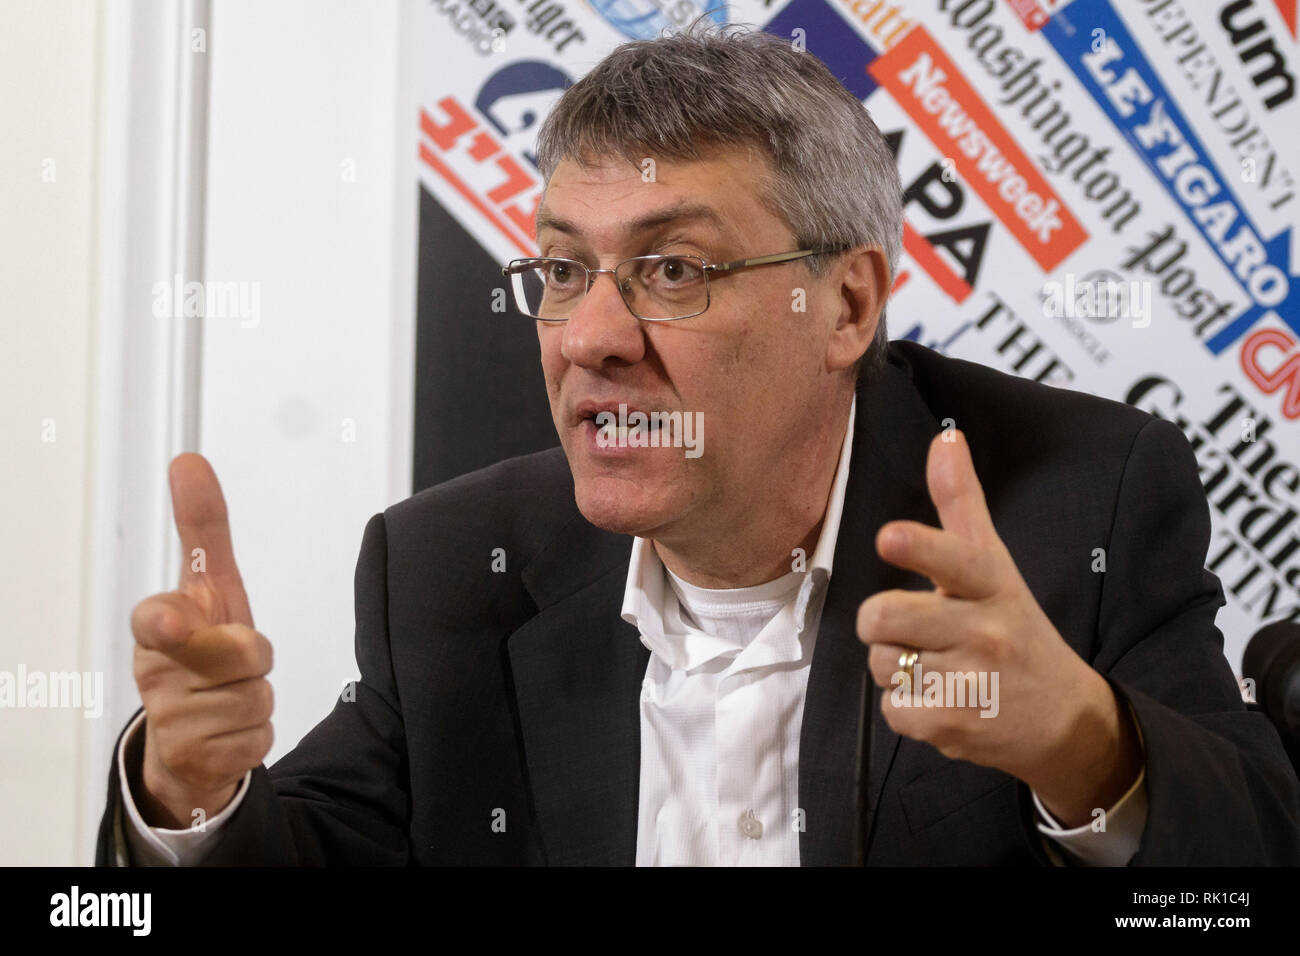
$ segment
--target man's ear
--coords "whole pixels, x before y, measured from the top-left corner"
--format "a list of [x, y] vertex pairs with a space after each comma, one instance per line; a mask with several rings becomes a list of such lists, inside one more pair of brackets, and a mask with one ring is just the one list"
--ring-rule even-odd
[[836, 263], [835, 273], [840, 276], [840, 310], [827, 347], [827, 371], [837, 371], [852, 367], [866, 351], [873, 339], [890, 290], [891, 277], [885, 252], [877, 245], [862, 245], [843, 253]]

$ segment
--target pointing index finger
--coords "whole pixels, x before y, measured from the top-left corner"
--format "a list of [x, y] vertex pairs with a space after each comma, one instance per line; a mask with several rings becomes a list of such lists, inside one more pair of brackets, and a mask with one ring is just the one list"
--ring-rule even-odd
[[169, 474], [175, 524], [183, 550], [180, 589], [188, 593], [205, 590], [218, 600], [219, 607], [212, 610], [222, 619], [252, 627], [251, 613], [233, 552], [226, 504], [215, 473], [204, 456], [185, 452], [172, 461]]
[[[931, 497], [943, 528], [975, 543], [990, 544], [999, 540], [973, 462], [964, 434], [956, 429], [939, 434], [931, 443], [927, 463], [927, 482]], [[953, 440], [945, 440], [946, 435], [951, 435]]]
[[923, 574], [948, 595], [977, 600], [996, 593], [999, 580], [995, 565], [987, 560], [980, 546], [953, 533], [916, 522], [897, 520], [884, 524], [877, 535], [877, 553], [890, 564]]

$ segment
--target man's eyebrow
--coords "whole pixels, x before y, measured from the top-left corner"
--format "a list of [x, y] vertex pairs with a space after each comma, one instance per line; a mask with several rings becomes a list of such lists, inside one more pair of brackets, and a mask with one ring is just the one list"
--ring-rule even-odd
[[[691, 221], [704, 221], [724, 231], [728, 228], [721, 215], [711, 206], [700, 203], [680, 203], [648, 214], [626, 224], [623, 231], [629, 237], [661, 226]], [[574, 236], [582, 236], [582, 231], [575, 223], [556, 217], [543, 207], [536, 216], [536, 233], [540, 235], [544, 228]]]

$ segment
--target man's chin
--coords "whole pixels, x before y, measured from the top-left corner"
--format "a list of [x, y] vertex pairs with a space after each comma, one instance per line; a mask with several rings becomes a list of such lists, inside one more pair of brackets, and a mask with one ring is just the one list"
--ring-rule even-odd
[[586, 520], [596, 527], [615, 533], [643, 536], [671, 520], [672, 506], [660, 496], [654, 495], [626, 481], [600, 478], [575, 483], [575, 502]]

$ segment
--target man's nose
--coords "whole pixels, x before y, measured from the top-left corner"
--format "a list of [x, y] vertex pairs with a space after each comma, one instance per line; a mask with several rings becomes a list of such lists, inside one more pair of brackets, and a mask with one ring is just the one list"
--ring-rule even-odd
[[572, 364], [592, 369], [635, 364], [644, 358], [646, 342], [640, 321], [627, 307], [617, 287], [617, 278], [611, 273], [601, 272], [594, 276], [587, 294], [565, 323], [561, 347], [562, 355]]

